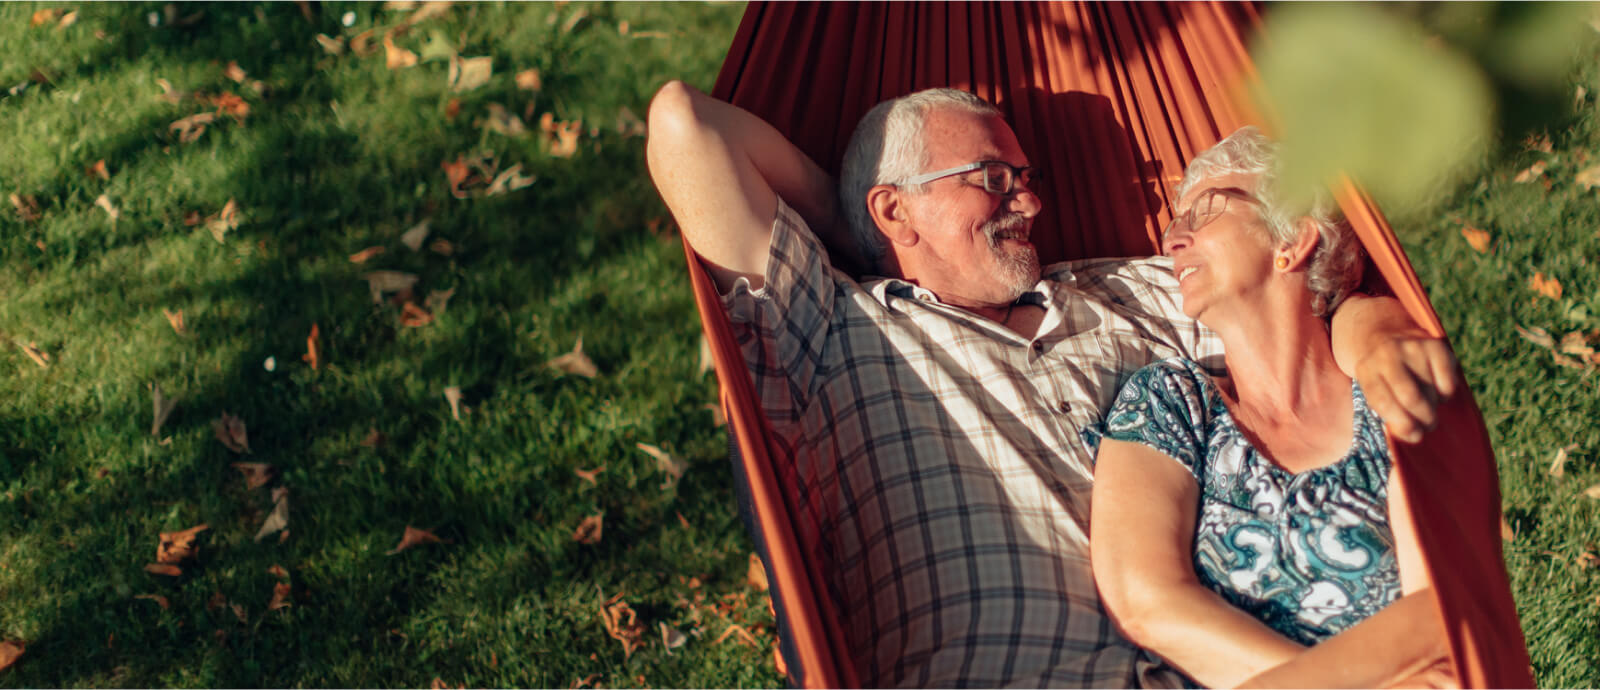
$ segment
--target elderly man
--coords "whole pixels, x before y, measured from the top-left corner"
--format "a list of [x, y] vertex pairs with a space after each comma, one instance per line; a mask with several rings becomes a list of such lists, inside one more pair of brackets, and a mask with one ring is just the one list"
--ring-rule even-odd
[[[862, 120], [848, 148], [837, 199], [832, 179], [770, 126], [744, 111], [673, 81], [661, 89], [651, 105], [648, 163], [658, 190], [719, 286], [776, 442], [786, 493], [806, 556], [817, 560], [827, 593], [835, 599], [859, 678], [868, 686], [1115, 686], [1176, 683], [1178, 678], [1121, 637], [1101, 609], [1089, 567], [1088, 521], [1093, 459], [1079, 432], [1099, 421], [1124, 377], [1150, 362], [1177, 355], [1205, 361], [1220, 355], [1220, 341], [1181, 312], [1167, 259], [1078, 260], [1041, 269], [1029, 233], [1043, 201], [1029, 189], [1031, 163], [995, 107], [969, 94], [943, 88], [880, 104]], [[1377, 393], [1373, 406], [1403, 435], [1431, 418], [1429, 391], [1451, 392], [1454, 364], [1442, 343], [1387, 336], [1409, 323], [1393, 301], [1368, 297], [1341, 308], [1334, 327], [1340, 364]], [[831, 266], [822, 242], [851, 254], [878, 277], [858, 282]]]

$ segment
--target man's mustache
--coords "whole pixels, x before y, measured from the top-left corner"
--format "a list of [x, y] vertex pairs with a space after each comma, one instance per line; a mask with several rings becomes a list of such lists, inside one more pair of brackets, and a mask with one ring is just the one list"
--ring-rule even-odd
[[986, 222], [981, 228], [991, 245], [998, 246], [1000, 233], [1025, 232], [1028, 226], [1028, 218], [1020, 213], [1009, 213]]

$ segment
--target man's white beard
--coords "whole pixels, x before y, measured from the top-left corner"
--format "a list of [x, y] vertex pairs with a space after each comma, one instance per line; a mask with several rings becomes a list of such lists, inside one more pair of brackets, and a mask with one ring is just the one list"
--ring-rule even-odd
[[999, 265], [999, 270], [995, 278], [1008, 289], [1012, 301], [1034, 287], [1040, 277], [1040, 265], [1036, 248], [1031, 246], [1009, 250], [1001, 245], [1003, 241], [999, 236], [1002, 232], [1026, 230], [1027, 224], [1026, 218], [1018, 214], [1012, 214], [987, 222], [982, 229], [992, 253]]

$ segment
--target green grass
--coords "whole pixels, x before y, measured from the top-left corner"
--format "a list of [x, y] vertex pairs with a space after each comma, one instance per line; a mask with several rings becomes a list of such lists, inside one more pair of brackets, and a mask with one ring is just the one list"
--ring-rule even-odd
[[[435, 676], [453, 685], [566, 687], [595, 673], [603, 686], [774, 686], [782, 681], [771, 666], [771, 619], [744, 577], [750, 545], [736, 517], [722, 431], [710, 419], [716, 383], [697, 371], [697, 326], [680, 249], [642, 166], [642, 140], [614, 128], [621, 107], [641, 117], [653, 88], [670, 77], [709, 87], [743, 7], [736, 5], [460, 5], [397, 40], [417, 52], [436, 35], [465, 56], [494, 56], [494, 79], [473, 91], [450, 93], [444, 61], [389, 71], [382, 54], [327, 56], [313, 39], [393, 26], [404, 16], [373, 4], [326, 4], [311, 22], [293, 4], [209, 5], [193, 26], [148, 25], [164, 5], [82, 5], [72, 27], [29, 26], [35, 5], [0, 5], [0, 94], [40, 73], [45, 80], [0, 99], [0, 192], [36, 196], [43, 217], [28, 223], [0, 200], [0, 638], [29, 641], [27, 654], [0, 686], [426, 686]], [[1500, 459], [1507, 515], [1517, 534], [1506, 555], [1540, 686], [1600, 685], [1599, 572], [1579, 557], [1600, 542], [1600, 504], [1582, 492], [1600, 480], [1600, 376], [1564, 367], [1516, 334], [1515, 323], [1563, 333], [1600, 327], [1600, 192], [1575, 184], [1576, 173], [1600, 162], [1600, 71], [1595, 60], [1573, 78], [1588, 89], [1548, 154], [1528, 150], [1492, 167], [1400, 232], [1463, 361]], [[289, 539], [252, 540], [270, 505], [268, 489], [248, 490], [209, 425], [225, 410], [248, 423], [254, 461], [273, 463], [292, 494]], [[417, 273], [419, 294], [454, 287], [456, 295], [432, 325], [403, 327], [394, 304], [374, 305], [360, 274], [376, 268]], [[441, 163], [484, 151], [539, 178], [529, 189], [463, 201], [450, 196]], [[253, 109], [242, 123], [223, 117], [195, 143], [181, 144], [167, 126], [208, 106], [159, 100], [158, 77], [185, 91], [242, 93]], [[207, 522], [198, 559], [177, 579], [146, 574], [160, 533]], [[603, 629], [600, 604], [623, 592], [652, 641], [629, 659]], [[585, 122], [581, 150], [567, 159], [548, 154], [536, 124], [541, 114]], [[580, 337], [603, 373], [592, 381], [544, 367]], [[214, 213], [235, 198], [245, 221], [221, 243], [184, 216]], [[404, 249], [398, 236], [422, 218], [456, 249], [450, 256]], [[636, 442], [654, 443], [692, 461], [684, 479], [670, 488]], [[515, 139], [474, 126], [495, 102], [522, 116], [531, 133]], [[183, 398], [159, 437], [150, 436], [150, 383]], [[450, 542], [386, 556], [407, 525], [431, 529]], [[760, 630], [761, 648], [713, 642], [734, 619]], [[291, 573], [293, 607], [269, 612], [276, 563]], [[582, 518], [604, 511], [604, 540], [590, 547], [571, 540]], [[669, 656], [659, 642], [658, 622], [702, 633]], [[1526, 281], [1537, 270], [1565, 284], [1560, 301], [1535, 296]], [[323, 365], [314, 371], [300, 359], [312, 323], [322, 332]], [[1458, 233], [1465, 222], [1494, 235], [1491, 253], [1473, 252]], [[222, 75], [231, 60], [268, 88], [260, 97]], [[729, 608], [696, 616], [679, 600], [700, 594]], [[1513, 182], [1515, 173], [1540, 159], [1551, 184]], [[1552, 453], [1574, 443], [1563, 479], [1547, 475]], [[518, 90], [513, 74], [538, 68], [540, 91]], [[217, 594], [244, 607], [246, 620], [206, 605]], [[444, 389], [463, 391], [464, 415], [452, 420]], [[347, 255], [376, 244], [388, 251], [362, 266]], [[18, 346], [34, 342], [53, 359], [39, 368]], [[183, 310], [188, 332], [174, 333], [161, 309]], [[82, 170], [103, 158], [113, 176], [94, 180]], [[94, 200], [104, 193], [122, 212], [115, 224]], [[606, 465], [592, 486], [572, 471]], [[376, 449], [360, 443], [374, 427], [388, 438]], [[166, 610], [136, 594], [166, 596]]]

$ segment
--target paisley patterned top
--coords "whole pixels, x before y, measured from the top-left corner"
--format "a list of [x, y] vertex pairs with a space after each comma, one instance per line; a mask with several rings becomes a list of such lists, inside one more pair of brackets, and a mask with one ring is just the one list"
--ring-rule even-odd
[[1348, 456], [1333, 465], [1292, 475], [1255, 450], [1235, 424], [1211, 378], [1194, 362], [1174, 357], [1142, 368], [1122, 388], [1105, 424], [1105, 437], [1148, 445], [1178, 460], [1195, 476], [1201, 491], [1193, 559], [1201, 582], [1297, 643], [1314, 644], [1349, 627], [1399, 598], [1402, 593], [1388, 513], [1386, 493], [1390, 462], [1381, 423], [1368, 407], [1359, 386], [1353, 385], [1354, 441]]

